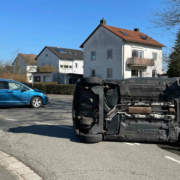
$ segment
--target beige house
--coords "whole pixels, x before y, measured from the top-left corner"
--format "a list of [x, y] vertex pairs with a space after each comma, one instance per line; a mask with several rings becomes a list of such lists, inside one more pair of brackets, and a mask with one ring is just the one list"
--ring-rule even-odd
[[28, 82], [32, 82], [32, 72], [36, 72], [37, 70], [37, 61], [34, 59], [38, 56], [37, 55], [31, 54], [25, 54], [19, 53], [13, 63], [12, 62], [13, 68], [13, 72], [15, 73], [26, 74]]

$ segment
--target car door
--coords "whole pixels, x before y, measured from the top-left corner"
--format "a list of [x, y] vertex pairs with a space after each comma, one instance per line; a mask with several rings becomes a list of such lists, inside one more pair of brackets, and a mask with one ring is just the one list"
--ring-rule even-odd
[[11, 92], [11, 90], [9, 90], [8, 82], [6, 81], [0, 81], [0, 103], [1, 107], [3, 105], [8, 105], [9, 103], [9, 96]]
[[29, 93], [26, 91], [24, 91], [24, 89], [25, 87], [21, 84], [14, 82], [8, 82], [9, 87], [9, 91], [10, 89], [11, 93], [9, 93], [9, 100], [8, 100], [10, 105], [24, 105], [28, 104], [28, 97]]

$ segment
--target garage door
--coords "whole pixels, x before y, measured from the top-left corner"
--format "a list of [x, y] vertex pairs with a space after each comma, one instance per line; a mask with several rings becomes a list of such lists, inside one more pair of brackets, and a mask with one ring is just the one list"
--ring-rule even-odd
[[44, 82], [51, 82], [51, 77], [49, 76], [44, 76]]

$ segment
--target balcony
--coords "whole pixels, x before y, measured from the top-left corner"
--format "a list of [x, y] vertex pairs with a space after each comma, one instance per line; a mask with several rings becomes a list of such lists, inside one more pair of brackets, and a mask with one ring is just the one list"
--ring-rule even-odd
[[154, 66], [154, 59], [148, 59], [144, 58], [132, 57], [133, 58], [128, 58], [127, 63], [129, 67], [139, 67], [146, 68], [148, 66]]

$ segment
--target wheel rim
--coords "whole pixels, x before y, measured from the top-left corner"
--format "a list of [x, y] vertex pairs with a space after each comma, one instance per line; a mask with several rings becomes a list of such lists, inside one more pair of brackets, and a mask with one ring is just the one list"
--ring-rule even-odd
[[35, 98], [33, 101], [33, 106], [36, 107], [40, 107], [41, 105], [41, 100], [39, 98]]

